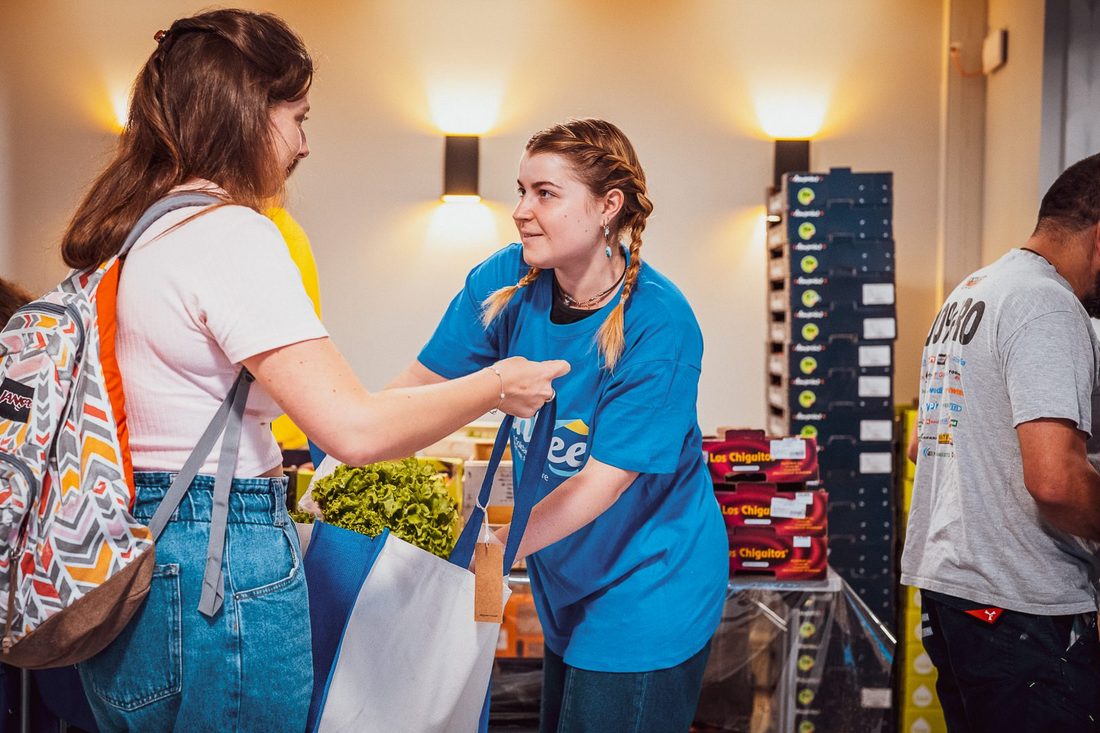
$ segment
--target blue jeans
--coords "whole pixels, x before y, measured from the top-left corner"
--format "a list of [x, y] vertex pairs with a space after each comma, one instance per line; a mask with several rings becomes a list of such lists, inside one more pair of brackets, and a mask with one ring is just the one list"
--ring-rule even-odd
[[[103, 731], [197, 731], [230, 730], [304, 731], [312, 690], [311, 636], [306, 588], [297, 533], [285, 509], [286, 478], [236, 479], [232, 484], [223, 563], [225, 603], [211, 619], [198, 612], [207, 549], [214, 482], [214, 476], [198, 475], [156, 545], [156, 564], [148, 599], [120, 635], [101, 653], [79, 665], [80, 675], [99, 726]], [[171, 483], [174, 473], [136, 473], [137, 497], [133, 514], [140, 521], [148, 523]]]
[[709, 641], [704, 648], [686, 661], [672, 668], [640, 673], [619, 673], [587, 671], [566, 665], [561, 657], [545, 648], [540, 724], [540, 733], [687, 733], [692, 723], [702, 685], [703, 677], [711, 646]]

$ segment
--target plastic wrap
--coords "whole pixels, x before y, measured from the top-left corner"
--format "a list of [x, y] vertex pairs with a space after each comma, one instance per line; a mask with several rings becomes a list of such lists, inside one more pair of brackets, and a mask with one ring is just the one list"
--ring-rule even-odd
[[[731, 580], [720, 626], [714, 637], [693, 730], [732, 733], [821, 733], [825, 731], [858, 731], [862, 733], [885, 733], [893, 728], [891, 675], [896, 639], [840, 577], [830, 570], [827, 580], [777, 582], [769, 579]], [[541, 660], [500, 658], [493, 673], [492, 730], [525, 730], [537, 725], [541, 677]]]

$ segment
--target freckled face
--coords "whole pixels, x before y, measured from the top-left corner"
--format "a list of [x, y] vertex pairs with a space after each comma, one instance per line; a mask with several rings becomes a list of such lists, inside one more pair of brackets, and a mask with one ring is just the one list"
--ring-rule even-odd
[[563, 157], [551, 153], [525, 154], [521, 158], [517, 182], [520, 200], [512, 215], [523, 245], [524, 260], [528, 265], [545, 269], [564, 267], [590, 259], [595, 251], [603, 249], [603, 237], [598, 204], [586, 185], [579, 179]]

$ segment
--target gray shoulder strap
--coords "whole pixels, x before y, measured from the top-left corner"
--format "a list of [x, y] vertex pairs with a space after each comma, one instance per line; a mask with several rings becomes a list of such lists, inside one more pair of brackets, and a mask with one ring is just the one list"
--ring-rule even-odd
[[157, 201], [145, 212], [131, 231], [119, 252], [119, 257], [124, 256], [147, 229], [156, 221], [166, 214], [181, 208], [212, 205], [220, 203], [224, 200], [210, 193], [194, 192], [180, 192], [182, 193], [171, 194]]
[[244, 413], [251, 384], [254, 378], [246, 369], [242, 369], [225, 399], [215, 414], [195, 448], [174, 480], [151, 520], [149, 526], [154, 542], [158, 539], [219, 438], [223, 438], [216, 475], [206, 565], [203, 578], [203, 588], [199, 606], [200, 612], [211, 618], [221, 607], [224, 593], [223, 588], [222, 563], [231, 485], [236, 468]]

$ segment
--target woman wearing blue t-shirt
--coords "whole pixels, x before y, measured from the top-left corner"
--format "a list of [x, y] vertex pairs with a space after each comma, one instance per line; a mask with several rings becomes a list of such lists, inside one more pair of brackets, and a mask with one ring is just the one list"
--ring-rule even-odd
[[[558, 418], [543, 486], [519, 552], [527, 557], [533, 592], [546, 643], [542, 712], [542, 731], [687, 731], [692, 720], [713, 633], [719, 622], [728, 575], [727, 537], [704, 462], [695, 410], [703, 339], [688, 301], [670, 281], [640, 260], [641, 235], [652, 206], [646, 195], [645, 177], [630, 142], [616, 126], [598, 119], [580, 119], [551, 127], [531, 137], [519, 164], [519, 203], [513, 215], [522, 243], [507, 246], [474, 269], [416, 361], [390, 386], [412, 386], [457, 378], [515, 354], [533, 360], [566, 359], [573, 370], [557, 381]], [[510, 440], [517, 473], [525, 460], [532, 420], [517, 420]], [[623, 232], [630, 234], [629, 249], [619, 243]]]

